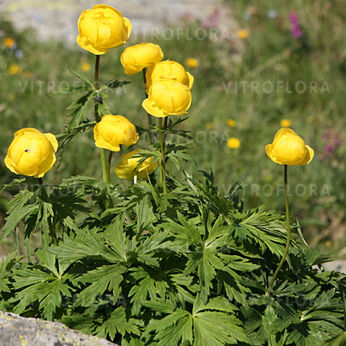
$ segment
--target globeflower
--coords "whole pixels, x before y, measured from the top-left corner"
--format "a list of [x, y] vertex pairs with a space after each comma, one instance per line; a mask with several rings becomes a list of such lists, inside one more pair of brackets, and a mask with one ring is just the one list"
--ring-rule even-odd
[[282, 119], [280, 123], [281, 127], [286, 128], [290, 127], [292, 123], [291, 120], [287, 119]]
[[82, 12], [79, 18], [78, 23], [79, 34], [77, 38], [77, 42], [80, 47], [96, 55], [102, 55], [108, 52], [109, 49], [122, 45], [128, 40], [131, 32], [131, 22], [118, 11], [112, 7], [107, 5], [95, 5], [92, 9], [88, 9]]
[[[115, 171], [118, 177], [123, 179], [132, 180], [136, 177], [139, 179], [145, 179], [149, 175], [157, 168], [158, 164], [157, 162], [153, 163], [152, 161], [152, 157], [146, 158], [148, 159], [143, 160], [143, 158], [138, 155], [139, 151], [137, 150], [122, 155], [120, 163], [116, 166]], [[141, 162], [139, 161], [144, 160]]]
[[11, 49], [15, 49], [16, 47], [16, 43], [14, 39], [10, 37], [5, 37], [7, 38], [4, 38], [3, 42], [5, 47]]
[[227, 119], [227, 121], [226, 121], [228, 126], [232, 128], [236, 126], [236, 121], [232, 119]]
[[153, 65], [149, 68], [146, 73], [146, 78], [147, 86], [150, 87], [153, 82], [167, 79], [176, 81], [187, 86], [191, 89], [194, 81], [194, 77], [188, 72], [185, 69], [181, 64], [175, 61], [166, 60]]
[[136, 143], [139, 138], [139, 134], [137, 133], [135, 125], [130, 122], [127, 118], [121, 115], [113, 115], [109, 114], [103, 116], [100, 122], [97, 123], [94, 128], [94, 135], [95, 143], [96, 147], [101, 148], [107, 149], [113, 151], [120, 151], [120, 145], [130, 146]]
[[151, 43], [142, 43], [126, 48], [121, 55], [120, 61], [123, 66], [127, 75], [131, 75], [135, 74], [152, 65], [159, 62], [163, 59], [163, 53], [159, 45]]
[[17, 64], [14, 63], [10, 65], [8, 69], [8, 73], [11, 75], [21, 74], [20, 73], [22, 72], [22, 68]]
[[190, 90], [187, 86], [176, 81], [167, 79], [168, 80], [160, 80], [156, 81], [152, 84], [148, 90], [148, 98], [143, 101], [142, 105], [146, 112], [156, 117], [165, 117], [169, 115], [181, 115], [186, 113], [189, 108], [191, 104], [192, 98]]
[[33, 128], [24, 128], [14, 133], [14, 138], [8, 149], [8, 151], [4, 161], [7, 168], [14, 173], [39, 178], [43, 177], [46, 172], [52, 168], [56, 160], [55, 152], [57, 151], [58, 145], [56, 138], [53, 134], [49, 133], [42, 134], [41, 132]]
[[91, 68], [91, 65], [87, 62], [82, 62], [81, 67], [82, 71], [85, 72], [89, 72]]
[[238, 31], [238, 36], [239, 38], [244, 40], [248, 38], [248, 31], [244, 29]]
[[304, 140], [295, 133], [292, 129], [286, 128], [281, 128], [275, 135], [273, 143], [266, 145], [265, 149], [268, 156], [273, 162], [283, 165], [305, 165], [311, 162], [314, 156], [314, 151], [312, 148], [305, 144]]
[[185, 64], [190, 68], [197, 68], [199, 65], [199, 60], [196, 58], [190, 57], [186, 59]]
[[230, 137], [232, 138], [229, 138], [227, 142], [227, 146], [231, 149], [236, 149], [240, 147], [241, 143], [239, 139], [234, 137]]

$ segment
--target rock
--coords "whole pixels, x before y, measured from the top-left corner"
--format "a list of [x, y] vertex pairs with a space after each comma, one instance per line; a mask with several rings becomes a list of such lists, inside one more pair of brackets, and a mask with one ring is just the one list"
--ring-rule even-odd
[[324, 269], [328, 270], [329, 271], [337, 271], [346, 274], [346, 261], [344, 260], [336, 260], [338, 261], [334, 261], [328, 262], [323, 264]]
[[[172, 32], [169, 25], [179, 28], [182, 24], [181, 17], [205, 21], [207, 26], [211, 23], [218, 29], [218, 40], [226, 39], [240, 43], [237, 34], [238, 26], [229, 7], [224, 4], [223, 0], [177, 0], [173, 1], [165, 0], [119, 0], [115, 2], [110, 0], [103, 0], [102, 3], [114, 6], [132, 21], [132, 36], [145, 37], [149, 40], [155, 41], [155, 37], [160, 33], [164, 38], [171, 39], [174, 34], [178, 39], [182, 35], [192, 35], [179, 30]], [[84, 9], [92, 8], [96, 4], [101, 2], [97, 0], [25, 0], [0, 0], [0, 12], [5, 14], [18, 30], [33, 26], [40, 40], [58, 39], [69, 45], [76, 45], [77, 29], [77, 21], [80, 14]], [[198, 33], [198, 38], [206, 34], [206, 30], [202, 26]]]
[[104, 339], [98, 338], [94, 336], [90, 336], [71, 329], [60, 323], [56, 322], [49, 322], [34, 318], [25, 318], [15, 314], [0, 311], [0, 346], [78, 346], [112, 346], [117, 345]]

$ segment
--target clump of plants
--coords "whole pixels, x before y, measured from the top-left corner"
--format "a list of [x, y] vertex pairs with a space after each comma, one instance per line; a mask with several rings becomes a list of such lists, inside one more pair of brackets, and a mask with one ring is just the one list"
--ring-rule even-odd
[[[344, 342], [345, 276], [340, 273], [325, 271], [321, 265], [326, 260], [295, 235], [291, 241], [291, 229], [301, 235], [299, 223], [291, 224], [287, 192], [288, 166], [308, 164], [313, 159], [314, 152], [292, 129], [281, 129], [266, 150], [271, 159], [284, 167], [286, 225], [281, 215], [258, 208], [247, 211], [238, 195], [239, 184], [234, 184], [225, 196], [214, 184], [212, 172], [201, 172], [198, 178], [189, 176], [181, 167], [183, 162], [193, 162], [189, 156], [190, 134], [180, 127], [191, 104], [192, 75], [178, 62], [163, 59], [162, 48], [152, 43], [143, 43], [126, 48], [120, 57], [127, 75], [143, 72], [145, 97], [142, 104], [148, 118], [148, 128], [139, 128], [124, 116], [112, 114], [106, 101], [110, 91], [127, 83], [114, 79], [103, 84], [99, 82], [100, 57], [110, 49], [125, 44], [131, 32], [131, 22], [111, 6], [97, 5], [93, 9], [84, 11], [79, 20], [78, 44], [96, 56], [94, 81], [72, 70], [82, 83], [72, 86], [69, 92], [80, 94], [69, 108], [69, 121], [62, 135], [45, 134], [36, 129], [26, 128], [16, 132], [5, 159], [6, 166], [13, 172], [27, 178], [17, 179], [3, 189], [20, 189], [10, 203], [1, 240], [20, 227], [24, 233], [27, 253], [19, 258], [14, 251], [0, 266], [0, 308], [27, 316], [60, 321], [72, 328], [103, 337], [123, 345], [317, 345], [334, 338], [333, 345], [340, 345]], [[103, 177], [74, 176], [54, 185], [44, 184], [44, 176], [62, 156], [72, 138], [88, 131], [93, 131], [96, 146], [100, 153]], [[112, 168], [125, 184], [111, 184]], [[172, 163], [183, 177], [177, 177], [168, 168]], [[118, 152], [120, 161], [114, 168], [112, 163]], [[35, 250], [29, 240], [36, 236]]]

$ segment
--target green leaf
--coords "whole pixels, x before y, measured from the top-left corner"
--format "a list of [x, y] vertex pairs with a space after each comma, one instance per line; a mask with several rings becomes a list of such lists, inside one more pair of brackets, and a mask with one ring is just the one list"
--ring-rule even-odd
[[346, 344], [346, 331], [344, 332], [343, 332], [339, 335], [324, 343], [323, 342], [323, 346], [345, 346]]
[[87, 93], [83, 95], [75, 101], [67, 108], [70, 112], [69, 115], [71, 119], [69, 121], [67, 125], [68, 132], [70, 132], [75, 129], [75, 128], [80, 126], [82, 121], [86, 120], [86, 116], [88, 107], [92, 99], [93, 92], [92, 91], [88, 91]]
[[122, 81], [115, 79], [113, 79], [108, 81], [105, 84], [107, 87], [112, 89], [124, 86], [125, 85], [130, 83], [130, 81]]
[[3, 228], [1, 237], [0, 238], [0, 242], [7, 237], [10, 232], [13, 231], [20, 221], [25, 219], [32, 214], [38, 211], [38, 204], [30, 204], [26, 205], [33, 195], [33, 192], [27, 190], [23, 190], [18, 193], [11, 201], [8, 206], [8, 210], [5, 224]]
[[89, 285], [80, 292], [76, 301], [76, 306], [83, 306], [87, 307], [91, 305], [96, 301], [96, 297], [99, 295], [101, 296], [106, 290], [112, 292], [112, 298], [114, 305], [118, 299], [121, 292], [121, 283], [123, 279], [122, 274], [125, 272], [126, 268], [122, 266], [116, 264], [114, 265], [105, 265], [94, 270], [90, 271], [82, 276], [79, 280], [82, 283], [88, 283]]
[[1, 297], [1, 292], [10, 292], [10, 288], [9, 284], [10, 284], [9, 278], [10, 276], [10, 272], [16, 261], [16, 252], [13, 252], [0, 261], [0, 295]]
[[59, 243], [59, 245], [55, 245], [51, 246], [48, 250], [54, 254], [58, 256], [56, 257], [66, 263], [72, 263], [81, 259], [86, 258], [100, 258], [105, 260], [110, 263], [114, 263], [118, 262], [122, 260], [118, 254], [110, 249], [104, 246], [104, 241], [102, 237], [94, 230], [83, 229], [78, 231], [76, 237], [66, 237], [63, 242]]
[[132, 318], [128, 319], [126, 316], [125, 309], [124, 307], [119, 307], [113, 311], [108, 319], [103, 322], [101, 326], [97, 328], [97, 336], [102, 337], [108, 337], [113, 341], [117, 333], [119, 333], [123, 336], [127, 334], [141, 335], [138, 326], [137, 327], [138, 322]]
[[94, 86], [92, 82], [84, 75], [78, 72], [70, 67], [69, 68], [70, 72], [75, 76], [85, 83], [85, 84], [89, 85], [90, 89], [93, 90], [94, 88]]
[[137, 234], [139, 234], [143, 232], [146, 228], [154, 222], [156, 218], [153, 212], [153, 209], [148, 197], [147, 195], [146, 197], [140, 200], [136, 206], [137, 222]]

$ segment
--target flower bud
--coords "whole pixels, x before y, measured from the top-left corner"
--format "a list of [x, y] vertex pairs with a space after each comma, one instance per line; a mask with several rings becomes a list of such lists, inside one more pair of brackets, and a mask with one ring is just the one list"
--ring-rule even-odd
[[130, 180], [133, 180], [136, 175], [138, 179], [145, 179], [149, 175], [157, 168], [158, 164], [157, 162], [153, 163], [152, 161], [152, 157], [146, 158], [141, 164], [140, 161], [144, 158], [138, 157], [132, 157], [138, 155], [138, 149], [122, 155], [120, 163], [116, 166], [115, 171], [119, 178]]
[[128, 47], [123, 52], [120, 59], [123, 66], [127, 75], [131, 75], [135, 74], [139, 72], [145, 68], [150, 66], [161, 61], [163, 57], [163, 53], [161, 49], [158, 45], [151, 43], [141, 43], [136, 45]]
[[15, 132], [13, 141], [9, 147], [5, 160], [5, 164], [9, 170], [14, 173], [39, 178], [43, 177], [46, 172], [52, 168], [56, 160], [55, 153], [58, 147], [58, 143], [55, 136], [49, 133], [43, 134], [39, 131], [33, 128], [25, 128]]
[[270, 159], [276, 163], [283, 165], [305, 165], [309, 163], [313, 159], [314, 155], [314, 150], [303, 142], [305, 141], [295, 133], [292, 129], [286, 128], [281, 128], [275, 135], [273, 143], [266, 145], [265, 149], [267, 154]]
[[123, 17], [121, 13], [112, 7], [107, 5], [95, 5], [92, 9], [88, 9], [82, 12], [79, 18], [78, 23], [79, 35], [77, 38], [77, 42], [80, 47], [96, 55], [102, 55], [107, 53], [108, 49], [123, 45], [128, 39], [131, 32], [131, 23], [127, 18]]
[[113, 151], [120, 151], [120, 145], [130, 146], [134, 144], [138, 141], [139, 137], [138, 133], [136, 131], [136, 127], [128, 119], [123, 116], [119, 115], [112, 115], [108, 114], [103, 116], [100, 122], [97, 123], [94, 128], [94, 133], [95, 145], [100, 148], [104, 148]]
[[148, 90], [148, 98], [143, 101], [142, 105], [145, 110], [150, 114], [157, 117], [165, 117], [169, 115], [181, 115], [186, 113], [190, 106], [192, 98], [190, 90], [188, 87], [176, 81], [172, 80], [159, 80], [154, 82]]
[[146, 74], [147, 86], [150, 87], [153, 82], [160, 80], [168, 79], [176, 81], [183, 84], [187, 86], [191, 89], [193, 85], [194, 79], [192, 75], [188, 71], [187, 73], [185, 69], [180, 63], [170, 60], [166, 60], [151, 66], [148, 70]]

